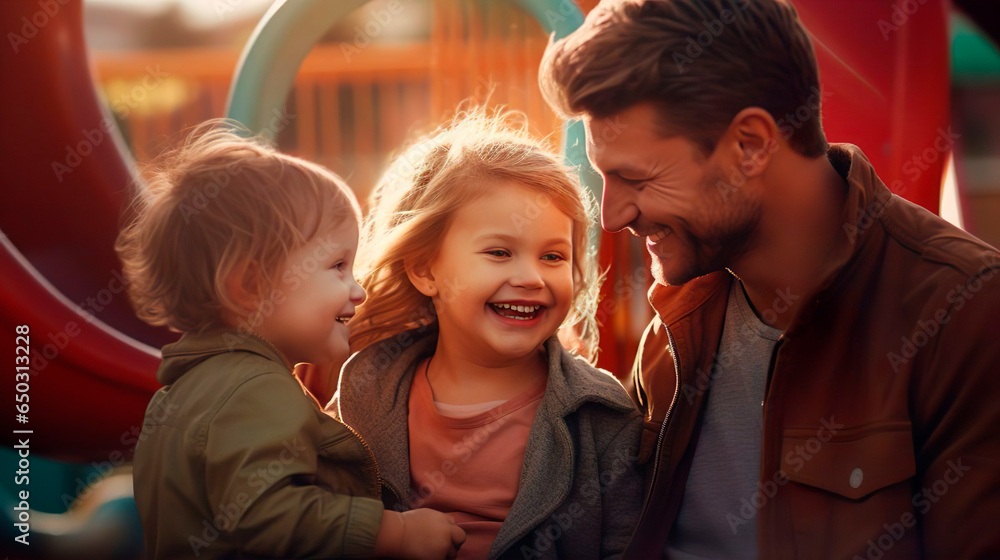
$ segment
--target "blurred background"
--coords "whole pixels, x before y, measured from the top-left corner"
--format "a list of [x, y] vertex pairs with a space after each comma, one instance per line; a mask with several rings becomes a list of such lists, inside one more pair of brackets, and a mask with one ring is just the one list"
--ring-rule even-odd
[[[32, 327], [32, 530], [41, 546], [9, 549], [17, 528], [4, 521], [2, 554], [18, 557], [78, 556], [135, 557], [142, 541], [130, 499], [129, 460], [155, 380], [157, 348], [177, 335], [144, 326], [135, 319], [124, 296], [112, 245], [138, 169], [204, 119], [228, 115], [227, 102], [242, 55], [272, 0], [8, 0], [0, 8], [10, 48], [2, 53], [4, 83], [0, 148], [7, 177], [0, 195], [0, 267], [0, 318], [7, 333], [23, 322]], [[517, 1], [497, 0], [372, 0], [334, 23], [303, 59], [285, 102], [269, 123], [279, 149], [323, 164], [345, 177], [363, 202], [391, 157], [414, 135], [436, 127], [466, 101], [523, 111], [533, 131], [580, 168], [581, 178], [599, 197], [600, 185], [584, 163], [582, 146], [545, 104], [537, 87], [537, 66], [553, 26], [570, 24], [597, 4], [596, 0]], [[996, 246], [1000, 244], [1000, 55], [995, 42], [1000, 9], [982, 3], [939, 0], [793, 0], [814, 39], [825, 93], [824, 126], [831, 141], [861, 145], [889, 187]], [[601, 264], [609, 270], [598, 317], [602, 324], [600, 365], [623, 377], [627, 373], [650, 312], [644, 296], [649, 283], [643, 247], [628, 236], [601, 234]], [[15, 472], [18, 459], [9, 430], [0, 453], [5, 472]], [[17, 488], [8, 480], [0, 486], [5, 515], [13, 512]]]

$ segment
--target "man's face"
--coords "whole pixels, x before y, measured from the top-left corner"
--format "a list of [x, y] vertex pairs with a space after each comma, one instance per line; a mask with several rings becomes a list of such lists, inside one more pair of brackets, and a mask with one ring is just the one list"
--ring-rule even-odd
[[726, 160], [729, 151], [720, 149], [722, 141], [712, 154], [704, 156], [695, 143], [681, 136], [665, 137], [658, 131], [659, 118], [653, 105], [642, 102], [608, 118], [585, 118], [588, 158], [604, 180], [601, 208], [602, 225], [609, 233], [627, 229], [634, 235], [646, 238], [646, 246], [652, 257], [652, 271], [655, 280], [663, 284], [680, 285], [692, 279], [733, 265], [752, 242], [760, 219], [761, 203], [759, 194], [733, 174], [739, 162]]

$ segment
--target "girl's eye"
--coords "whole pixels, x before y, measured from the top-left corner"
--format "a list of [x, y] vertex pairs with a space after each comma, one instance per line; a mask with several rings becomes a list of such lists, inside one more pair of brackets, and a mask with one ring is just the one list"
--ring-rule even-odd
[[485, 251], [485, 254], [495, 257], [501, 258], [504, 257], [508, 257], [512, 255], [507, 250], [501, 249], [495, 249], [491, 250]]
[[339, 261], [332, 266], [331, 265], [331, 269], [337, 270], [339, 271], [344, 269], [345, 263], [344, 261]]
[[553, 262], [557, 262], [565, 260], [565, 258], [563, 255], [556, 253], [548, 253], [550, 254], [543, 255], [541, 259]]

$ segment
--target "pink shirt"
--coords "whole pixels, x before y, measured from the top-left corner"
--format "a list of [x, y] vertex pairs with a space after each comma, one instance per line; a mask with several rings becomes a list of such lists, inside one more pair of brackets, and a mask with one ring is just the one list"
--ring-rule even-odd
[[452, 414], [464, 407], [436, 405], [426, 374], [427, 366], [425, 361], [418, 366], [410, 391], [408, 420], [411, 481], [415, 494], [411, 502], [412, 508], [427, 507], [450, 514], [466, 532], [467, 538], [457, 555], [460, 560], [486, 558], [493, 542], [517, 495], [524, 453], [532, 422], [545, 390], [544, 382], [507, 401], [477, 412], [474, 405], [461, 417], [443, 415], [439, 407]]

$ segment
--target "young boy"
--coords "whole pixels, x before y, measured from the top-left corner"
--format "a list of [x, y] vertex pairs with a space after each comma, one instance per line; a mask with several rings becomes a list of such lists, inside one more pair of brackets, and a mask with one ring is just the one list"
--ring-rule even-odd
[[295, 363], [340, 363], [348, 356], [348, 320], [366, 295], [353, 276], [352, 266], [357, 244], [359, 208], [353, 195], [338, 177], [316, 164], [278, 153], [257, 141], [244, 139], [218, 120], [199, 127], [182, 147], [164, 157], [137, 203], [137, 217], [121, 234], [116, 246], [130, 282], [129, 292], [140, 319], [184, 333], [178, 342], [165, 346], [157, 378], [165, 386], [152, 397], [135, 454], [134, 487], [150, 558], [283, 557], [382, 557], [453, 558], [465, 535], [446, 515], [427, 509], [401, 513], [385, 510], [380, 498], [392, 490], [382, 483], [378, 467], [366, 443], [345, 425], [326, 415], [290, 370]]

